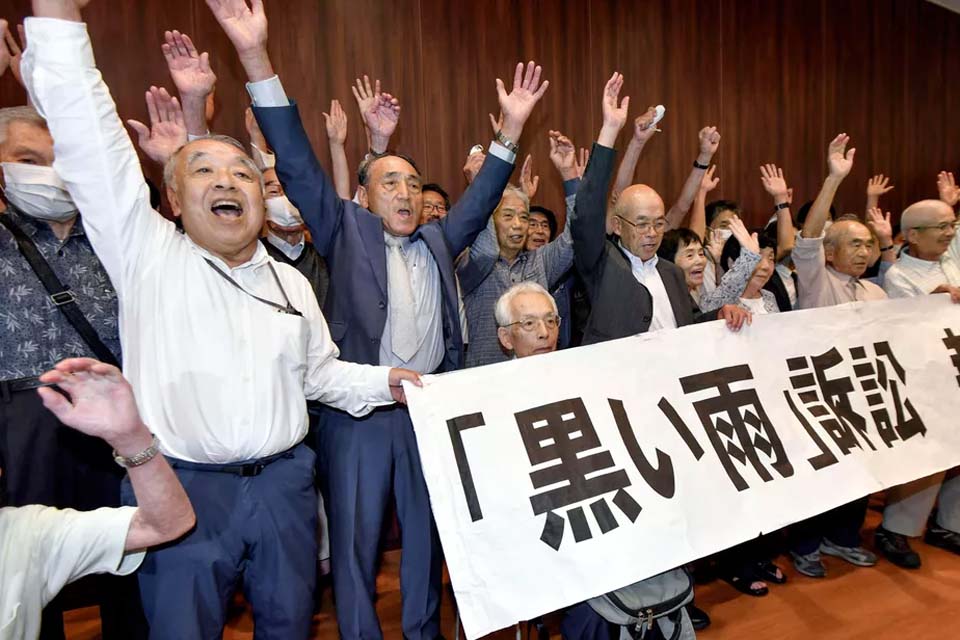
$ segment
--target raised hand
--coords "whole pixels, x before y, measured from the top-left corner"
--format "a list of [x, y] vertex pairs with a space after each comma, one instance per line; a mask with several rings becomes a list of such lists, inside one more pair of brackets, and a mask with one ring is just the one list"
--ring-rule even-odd
[[874, 232], [883, 247], [889, 246], [893, 244], [893, 235], [891, 219], [891, 215], [888, 211], [885, 215], [879, 207], [873, 207], [866, 212], [867, 224]]
[[613, 148], [620, 131], [626, 122], [629, 104], [629, 97], [625, 97], [620, 102], [619, 97], [624, 81], [623, 75], [615, 71], [605, 85], [602, 100], [602, 109], [603, 123], [597, 142], [605, 147]]
[[520, 187], [526, 194], [528, 198], [532, 201], [537, 191], [539, 183], [539, 176], [532, 176], [532, 156], [528, 154], [521, 168], [520, 181]]
[[251, 82], [263, 81], [275, 75], [267, 50], [268, 26], [262, 0], [250, 0], [249, 7], [246, 0], [205, 0], [223, 30], [231, 41]]
[[8, 40], [9, 36], [8, 29], [8, 24], [6, 20], [0, 19], [0, 76], [2, 76], [10, 65], [13, 54], [10, 49]]
[[960, 199], [960, 187], [957, 186], [952, 172], [941, 171], [938, 175], [937, 182], [937, 186], [940, 200], [946, 203], [952, 207], [955, 206]]
[[590, 153], [589, 149], [585, 148], [580, 148], [579, 157], [576, 163], [577, 177], [583, 177], [586, 167], [589, 161]]
[[756, 254], [760, 253], [759, 241], [757, 234], [751, 234], [738, 216], [733, 216], [730, 221], [730, 229], [732, 234], [740, 244], [743, 249], [748, 250]]
[[116, 367], [88, 358], [74, 358], [61, 361], [51, 370], [43, 374], [39, 379], [46, 384], [55, 384], [69, 395], [69, 399], [53, 389], [43, 387], [37, 390], [44, 404], [63, 423], [85, 434], [100, 438], [115, 446], [120, 451], [127, 454], [146, 448], [142, 446], [127, 447], [122, 445], [132, 442], [133, 437], [145, 438], [148, 445], [150, 437], [139, 415], [131, 386]]
[[895, 188], [893, 185], [888, 185], [890, 179], [882, 174], [878, 174], [870, 178], [867, 185], [866, 191], [867, 197], [874, 197], [878, 198]]
[[262, 152], [268, 152], [268, 144], [259, 126], [253, 113], [252, 108], [248, 107], [245, 111], [245, 126], [250, 142]]
[[705, 173], [701, 181], [700, 188], [700, 193], [705, 195], [716, 188], [718, 186], [720, 179], [719, 177], [714, 177], [716, 169], [716, 165], [711, 165]]
[[550, 150], [549, 157], [563, 180], [565, 181], [579, 177], [576, 159], [576, 148], [570, 140], [560, 132], [551, 130], [548, 134], [549, 138]]
[[525, 124], [535, 106], [545, 93], [549, 85], [549, 81], [540, 82], [542, 68], [530, 60], [524, 73], [523, 63], [517, 63], [512, 90], [507, 94], [503, 81], [499, 78], [495, 79], [500, 110], [504, 118], [501, 132], [510, 141], [517, 145]]
[[828, 149], [828, 167], [830, 176], [834, 178], [842, 179], [846, 177], [852, 168], [856, 149], [852, 148], [848, 150], [846, 148], [850, 138], [847, 134], [841, 133], [830, 142]]
[[658, 131], [653, 122], [656, 112], [655, 106], [650, 106], [645, 113], [634, 119], [634, 133], [633, 138], [638, 142], [644, 144]]
[[347, 127], [348, 123], [347, 116], [337, 99], [331, 100], [330, 113], [322, 113], [325, 119], [327, 135], [331, 144], [344, 145], [347, 135]]
[[701, 164], [708, 164], [718, 149], [721, 137], [716, 127], [708, 126], [700, 130], [698, 134], [699, 144], [699, 153], [698, 162]]
[[374, 88], [371, 87], [369, 77], [365, 74], [362, 79], [358, 78], [355, 79], [355, 86], [351, 87], [354, 96], [360, 113], [363, 115], [369, 110], [380, 93], [380, 80], [376, 78]]
[[723, 234], [723, 229], [719, 228], [714, 228], [716, 229], [709, 230], [710, 236], [707, 244], [706, 249], [710, 254], [713, 259], [714, 263], [719, 264], [722, 254], [722, 252], [725, 241]]
[[466, 179], [468, 184], [472, 183], [486, 159], [486, 155], [481, 151], [480, 151], [469, 154], [462, 170]]
[[387, 149], [389, 141], [397, 126], [401, 107], [398, 99], [387, 93], [378, 93], [368, 108], [363, 114], [363, 118], [370, 135], [372, 148], [381, 153]]
[[187, 142], [187, 132], [178, 98], [170, 96], [166, 89], [151, 86], [145, 95], [150, 123], [150, 128], [137, 120], [128, 120], [127, 124], [138, 134], [138, 145], [149, 158], [162, 165], [181, 147]]
[[206, 100], [206, 96], [213, 91], [217, 78], [210, 66], [208, 52], [199, 53], [189, 36], [176, 30], [164, 32], [165, 41], [161, 46], [162, 51], [173, 81], [182, 99], [186, 99], [189, 96]]
[[788, 203], [792, 200], [791, 194], [784, 177], [782, 169], [773, 164], [768, 164], [760, 166], [761, 180], [764, 188], [771, 196], [774, 200], [775, 204]]

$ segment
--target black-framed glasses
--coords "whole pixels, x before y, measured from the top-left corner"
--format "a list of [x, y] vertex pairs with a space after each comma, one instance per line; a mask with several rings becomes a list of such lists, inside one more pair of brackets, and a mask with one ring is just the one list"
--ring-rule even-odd
[[666, 219], [660, 218], [652, 222], [647, 221], [636, 223], [618, 214], [614, 215], [637, 229], [641, 234], [649, 231], [652, 229], [659, 233], [663, 232], [666, 228], [667, 224]]
[[519, 325], [521, 329], [526, 332], [532, 332], [536, 329], [538, 324], [542, 322], [548, 330], [558, 329], [561, 323], [561, 317], [557, 314], [551, 314], [541, 317], [529, 317], [503, 326], [504, 328], [516, 325]]
[[960, 221], [948, 221], [935, 225], [931, 225], [912, 227], [912, 229], [917, 230], [936, 230], [940, 232], [944, 232], [951, 228], [956, 229], [960, 226]]
[[422, 208], [423, 212], [446, 213], [447, 209], [446, 205], [441, 203], [439, 204], [423, 204]]

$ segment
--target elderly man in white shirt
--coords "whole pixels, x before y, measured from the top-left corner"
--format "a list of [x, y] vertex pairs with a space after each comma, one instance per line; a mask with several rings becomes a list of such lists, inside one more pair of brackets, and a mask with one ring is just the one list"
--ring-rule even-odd
[[[921, 567], [921, 558], [910, 546], [908, 538], [924, 535], [925, 542], [960, 555], [960, 474], [954, 469], [891, 488], [888, 492], [882, 523], [876, 530], [876, 546], [887, 559], [903, 568], [913, 569]], [[884, 289], [890, 297], [910, 297], [939, 293], [949, 293], [954, 302], [960, 302], [960, 236], [956, 232], [956, 219], [951, 207], [940, 200], [923, 200], [908, 207], [901, 216], [901, 226], [908, 248], [886, 275]], [[937, 518], [928, 525], [930, 513], [938, 502]]]
[[[841, 133], [829, 145], [827, 158], [829, 173], [805, 221], [792, 252], [798, 278], [799, 307], [803, 309], [831, 306], [850, 302], [885, 299], [886, 295], [880, 287], [860, 278], [867, 268], [876, 244], [869, 227], [856, 220], [845, 220], [834, 223], [825, 234], [824, 229], [836, 191], [853, 166], [855, 149], [845, 150], [850, 137]], [[820, 554], [836, 556], [856, 566], [874, 566], [877, 560], [875, 555], [861, 546], [860, 531], [866, 514], [867, 496], [795, 525], [791, 555], [795, 568], [804, 575], [820, 579], [827, 574]]]
[[182, 486], [159, 450], [157, 441], [140, 418], [131, 388], [117, 368], [84, 357], [62, 361], [39, 379], [46, 385], [55, 385], [69, 397], [47, 386], [38, 390], [44, 405], [67, 425], [87, 435], [101, 438], [113, 447], [117, 462], [128, 468], [130, 480], [140, 507], [102, 508], [88, 513], [36, 505], [0, 508], [0, 640], [29, 640], [39, 637], [42, 610], [66, 584], [91, 573], [129, 574], [136, 570], [144, 559], [145, 549], [177, 538], [194, 526], [195, 515]]
[[[402, 398], [401, 379], [420, 380], [413, 371], [341, 362], [309, 282], [291, 266], [272, 261], [258, 239], [264, 216], [262, 175], [239, 143], [220, 136], [193, 140], [172, 156], [165, 169], [166, 191], [174, 214], [182, 219], [184, 233], [152, 210], [137, 157], [94, 62], [91, 46], [79, 9], [87, 0], [34, 1], [35, 17], [24, 22], [30, 44], [22, 62], [26, 86], [54, 139], [57, 169], [86, 220], [88, 236], [117, 290], [125, 372], [137, 393], [143, 415], [154, 430], [197, 511], [197, 527], [179, 543], [149, 554], [139, 575], [144, 607], [151, 625], [151, 639], [218, 637], [225, 622], [227, 602], [242, 576], [246, 596], [253, 605], [257, 638], [303, 638], [309, 634], [315, 584], [317, 500], [313, 482], [314, 455], [302, 442], [307, 430], [306, 399], [318, 400], [358, 416]], [[124, 500], [133, 503], [127, 482]]]

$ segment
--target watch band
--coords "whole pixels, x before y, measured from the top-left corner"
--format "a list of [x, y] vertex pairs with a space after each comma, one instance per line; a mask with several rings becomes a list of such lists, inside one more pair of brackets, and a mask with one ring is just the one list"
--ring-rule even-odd
[[118, 454], [116, 450], [113, 450], [113, 457], [115, 462], [120, 466], [126, 468], [131, 468], [140, 466], [152, 460], [160, 452], [160, 444], [158, 439], [155, 435], [151, 433], [152, 439], [151, 444], [144, 450], [130, 457], [125, 457]]
[[514, 154], [518, 153], [519, 148], [517, 144], [506, 137], [502, 132], [502, 130], [497, 130], [495, 135], [495, 139], [502, 145]]
[[781, 210], [786, 209], [790, 207], [790, 203], [786, 202], [783, 202], [775, 205], [774, 210], [775, 213], [780, 211]]
[[895, 245], [891, 244], [891, 245], [885, 247], [881, 247], [880, 249], [881, 253], [888, 251], [889, 251], [895, 248]]
[[699, 163], [696, 159], [693, 162], [693, 166], [698, 169], [705, 170], [709, 169], [709, 165], [707, 164], [703, 164]]

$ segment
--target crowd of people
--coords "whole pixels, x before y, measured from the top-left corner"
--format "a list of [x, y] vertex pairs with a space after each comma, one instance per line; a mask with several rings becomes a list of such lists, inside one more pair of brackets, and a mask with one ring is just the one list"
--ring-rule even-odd
[[[614, 72], [601, 90], [602, 122], [590, 152], [551, 130], [549, 158], [563, 180], [565, 219], [537, 203], [539, 182], [529, 155], [511, 185], [524, 127], [550, 84], [534, 61], [516, 66], [512, 86], [496, 79], [499, 113], [488, 148], [474, 147], [462, 168], [468, 187], [456, 202], [389, 141], [400, 120], [400, 101], [364, 76], [352, 88], [370, 145], [354, 179], [344, 149], [348, 115], [336, 99], [324, 114], [333, 172], [325, 172], [267, 52], [267, 19], [262, 0], [206, 0], [248, 77], [247, 144], [214, 132], [215, 71], [187, 34], [167, 30], [162, 48], [177, 95], [152, 85], [145, 95], [150, 122], [127, 121], [145, 158], [163, 167], [162, 191], [146, 181], [139, 157], [96, 65], [81, 11], [90, 0], [33, 0], [34, 14], [17, 31], [0, 19], [0, 75], [9, 69], [28, 91], [29, 104], [0, 107], [0, 162], [3, 170], [0, 230], [0, 638], [56, 637], [56, 595], [67, 583], [96, 572], [128, 576], [97, 584], [106, 638], [220, 638], [236, 589], [252, 605], [256, 638], [308, 638], [319, 577], [330, 573], [340, 636], [382, 638], [375, 607], [379, 544], [388, 506], [394, 503], [401, 534], [402, 630], [406, 639], [439, 639], [442, 556], [402, 385], [430, 375], [718, 319], [735, 332], [762, 315], [848, 303], [944, 293], [960, 304], [960, 248], [955, 211], [960, 192], [949, 172], [936, 176], [938, 199], [923, 199], [903, 210], [896, 227], [878, 201], [892, 187], [882, 174], [869, 180], [864, 215], [836, 213], [833, 198], [856, 160], [849, 136], [840, 133], [826, 147], [827, 176], [814, 200], [798, 208], [782, 167], [760, 166], [758, 183], [771, 197], [772, 216], [763, 228], [749, 229], [735, 200], [707, 200], [719, 181], [712, 163], [722, 138], [714, 126], [701, 129], [690, 174], [670, 208], [652, 186], [635, 182], [636, 162], [660, 129], [654, 106], [631, 120], [621, 74]], [[960, 554], [960, 481], [950, 471], [890, 489], [874, 547], [888, 560], [909, 570], [922, 564], [911, 537]], [[786, 554], [800, 575], [823, 579], [826, 554], [863, 567], [879, 561], [860, 541], [868, 501], [864, 498], [790, 527]], [[787, 580], [770, 545], [758, 539], [717, 555], [720, 575], [741, 592], [758, 598]], [[643, 582], [683, 597], [645, 622], [647, 637], [691, 638], [710, 618], [693, 605], [691, 576], [681, 567]], [[592, 605], [572, 606], [563, 617], [564, 638], [608, 638], [618, 631]], [[630, 139], [617, 168], [615, 144], [628, 123]], [[130, 616], [132, 598], [145, 617]]]

